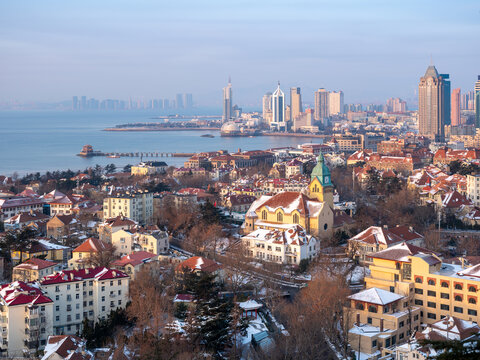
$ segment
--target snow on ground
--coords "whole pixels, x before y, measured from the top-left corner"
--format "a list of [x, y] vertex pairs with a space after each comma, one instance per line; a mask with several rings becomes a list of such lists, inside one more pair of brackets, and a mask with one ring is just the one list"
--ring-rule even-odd
[[251, 319], [249, 322], [248, 328], [246, 330], [246, 335], [241, 337], [242, 344], [246, 344], [250, 343], [252, 339], [252, 335], [259, 333], [263, 331], [268, 331], [268, 329], [259, 316], [257, 319]]

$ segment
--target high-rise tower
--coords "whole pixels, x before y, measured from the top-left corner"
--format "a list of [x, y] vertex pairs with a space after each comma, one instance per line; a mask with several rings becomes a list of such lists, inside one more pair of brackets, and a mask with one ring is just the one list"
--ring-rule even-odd
[[278, 131], [282, 129], [287, 130], [285, 118], [285, 97], [283, 92], [280, 88], [280, 82], [278, 82], [278, 87], [272, 95], [272, 126], [274, 125]]
[[262, 114], [264, 123], [269, 124], [272, 120], [272, 94], [271, 92], [267, 92], [263, 97], [262, 102], [263, 113]]
[[335, 115], [343, 113], [344, 101], [344, 96], [342, 91], [330, 91], [328, 97], [328, 114], [331, 115]]
[[474, 97], [475, 113], [476, 117], [475, 118], [475, 126], [476, 128], [480, 128], [480, 75], [478, 75], [477, 82], [475, 83], [474, 90]]
[[315, 91], [315, 100], [314, 117], [316, 121], [319, 121], [324, 119], [328, 117], [329, 110], [328, 101], [329, 96], [327, 91], [323, 88], [318, 89], [320, 90]]
[[460, 100], [461, 98], [461, 90], [462, 89], [458, 88], [452, 91], [451, 102], [451, 125], [453, 126], [457, 126], [461, 124]]
[[290, 118], [292, 121], [303, 111], [302, 106], [301, 94], [300, 87], [292, 87], [290, 90]]
[[228, 84], [227, 86], [223, 88], [223, 112], [222, 121], [225, 122], [229, 121], [232, 117], [232, 89], [231, 80], [229, 76]]
[[446, 107], [444, 104], [446, 96], [445, 94], [446, 88], [443, 77], [439, 75], [435, 66], [430, 65], [427, 70], [424, 76], [420, 78], [418, 98], [419, 108], [418, 114], [419, 130], [420, 135], [422, 135], [436, 141], [443, 141], [444, 139], [445, 111]]

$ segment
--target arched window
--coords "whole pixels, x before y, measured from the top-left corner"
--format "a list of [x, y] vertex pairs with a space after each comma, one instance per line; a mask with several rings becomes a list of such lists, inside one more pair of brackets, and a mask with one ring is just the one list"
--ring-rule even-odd
[[279, 222], [283, 222], [283, 215], [280, 211], [278, 214], [277, 212], [277, 221]]
[[428, 285], [435, 285], [435, 280], [431, 279], [428, 280]]
[[377, 313], [377, 308], [375, 306], [371, 305], [368, 307], [368, 311], [373, 313]]
[[299, 224], [299, 218], [298, 214], [294, 214], [293, 217], [293, 223], [298, 224]]
[[476, 304], [476, 299], [474, 298], [469, 298], [468, 302], [471, 304]]
[[266, 220], [267, 218], [267, 212], [268, 211], [264, 210], [262, 212], [262, 220]]
[[360, 310], [364, 310], [364, 305], [361, 303], [356, 303], [356, 309]]
[[455, 301], [462, 301], [462, 297], [459, 295], [457, 295], [454, 297]]
[[455, 289], [460, 290], [464, 289], [463, 288], [462, 284], [457, 284], [459, 283], [455, 284]]
[[422, 283], [423, 282], [422, 278], [418, 277], [416, 279], [415, 277], [415, 282], [418, 283]]
[[447, 288], [449, 287], [449, 284], [446, 282], [442, 282], [441, 285], [442, 287]]
[[327, 230], [328, 228], [328, 224], [325, 223], [324, 226], [324, 230]]
[[469, 292], [476, 292], [477, 291], [475, 287], [474, 286], [470, 286], [469, 288]]

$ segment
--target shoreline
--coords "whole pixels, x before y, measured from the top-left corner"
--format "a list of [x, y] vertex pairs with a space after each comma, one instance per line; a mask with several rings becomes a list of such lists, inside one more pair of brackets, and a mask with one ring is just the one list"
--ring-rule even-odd
[[126, 128], [106, 128], [101, 131], [122, 131], [126, 132], [135, 131], [210, 131], [208, 130], [214, 131], [218, 131], [221, 129], [219, 128], [206, 127], [190, 128], [182, 128], [168, 127], [164, 128], [158, 127], [160, 128], [151, 127], [153, 128], [147, 127], [130, 127]]

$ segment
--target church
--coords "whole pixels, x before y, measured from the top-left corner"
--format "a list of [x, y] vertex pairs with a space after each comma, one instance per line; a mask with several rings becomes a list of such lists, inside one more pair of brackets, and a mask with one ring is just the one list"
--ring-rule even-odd
[[301, 192], [285, 192], [270, 196], [265, 195], [256, 200], [250, 207], [246, 215], [243, 232], [247, 234], [259, 229], [276, 230], [285, 230], [291, 228], [292, 225], [299, 225], [304, 228], [307, 234], [312, 235], [320, 239], [332, 236], [333, 232], [334, 218], [333, 205], [333, 185], [331, 181], [330, 171], [324, 161], [323, 153], [320, 153], [317, 163], [312, 172], [310, 182], [308, 188]]

